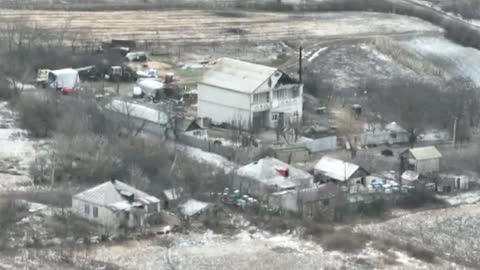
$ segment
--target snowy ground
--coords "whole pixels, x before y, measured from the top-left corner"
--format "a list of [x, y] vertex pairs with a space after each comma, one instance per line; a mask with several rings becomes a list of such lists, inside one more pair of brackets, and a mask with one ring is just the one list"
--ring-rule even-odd
[[31, 180], [28, 174], [29, 163], [34, 160], [36, 154], [41, 147], [42, 143], [27, 138], [24, 130], [16, 128], [14, 124], [14, 114], [7, 106], [7, 102], [1, 102], [0, 105], [0, 191], [14, 190], [18, 190], [31, 185]]
[[480, 265], [480, 232], [478, 228], [480, 225], [480, 208], [478, 204], [472, 204], [443, 209], [423, 211], [396, 218], [383, 223], [357, 226], [357, 231], [363, 232], [379, 238], [403, 242], [423, 247], [448, 260], [477, 269]]
[[277, 270], [290, 269], [393, 269], [462, 269], [457, 265], [440, 260], [435, 264], [429, 264], [408, 256], [403, 252], [392, 249], [388, 255], [377, 250], [370, 244], [364, 249], [355, 254], [347, 254], [335, 251], [326, 251], [316, 243], [299, 239], [296, 235], [289, 234], [271, 235], [267, 233], [256, 231], [251, 233], [244, 231], [239, 234], [232, 236], [217, 235], [210, 232], [204, 233], [191, 233], [187, 235], [176, 234], [169, 236], [163, 236], [154, 240], [130, 242], [121, 246], [104, 246], [97, 248], [92, 252], [96, 259], [114, 263], [122, 266], [126, 269], [141, 269], [145, 270], [162, 269], [194, 269], [198, 270], [209, 269], [273, 269]]
[[225, 173], [229, 173], [233, 171], [238, 165], [228, 160], [224, 157], [216, 154], [204, 151], [198, 148], [191, 147], [182, 145], [177, 145], [177, 149], [183, 153], [184, 153], [190, 158], [198, 163], [208, 165], [215, 169], [223, 170]]

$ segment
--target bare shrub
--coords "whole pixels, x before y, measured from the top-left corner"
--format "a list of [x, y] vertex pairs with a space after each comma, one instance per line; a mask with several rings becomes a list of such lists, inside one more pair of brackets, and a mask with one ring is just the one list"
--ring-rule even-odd
[[45, 93], [45, 96], [27, 95], [23, 95], [17, 103], [17, 109], [19, 113], [19, 118], [20, 126], [28, 131], [31, 136], [42, 138], [50, 136], [55, 129], [56, 125], [56, 103], [55, 98]]
[[429, 204], [430, 205], [445, 205], [446, 203], [445, 201], [435, 196], [433, 192], [425, 190], [420, 190], [415, 192], [414, 192], [400, 198], [397, 202], [397, 206], [402, 207], [400, 208], [413, 209], [418, 208]]
[[456, 0], [454, 1], [444, 1], [445, 4], [442, 4], [442, 8], [446, 11], [461, 15], [463, 17], [469, 19], [476, 19], [480, 18], [479, 11], [480, 13], [480, 2], [475, 0]]
[[377, 49], [383, 53], [392, 57], [396, 61], [400, 63], [418, 74], [432, 75], [437, 76], [444, 78], [446, 77], [442, 70], [436, 67], [436, 66], [422, 58], [417, 57], [415, 54], [411, 53], [403, 47], [398, 43], [392, 39], [387, 37], [382, 37], [376, 39], [374, 43]]
[[352, 232], [351, 229], [343, 229], [336, 231], [332, 234], [327, 235], [322, 239], [322, 243], [324, 247], [328, 250], [337, 250], [350, 253], [358, 251], [364, 248], [366, 244], [370, 239], [368, 236], [361, 234]]
[[379, 199], [370, 203], [361, 205], [358, 208], [358, 212], [362, 215], [370, 217], [383, 217], [385, 214], [387, 209], [388, 209], [387, 205], [387, 201], [383, 199]]
[[7, 199], [5, 200], [0, 200], [0, 229], [1, 227], [0, 234], [0, 249], [3, 249], [7, 243], [8, 230], [19, 220], [25, 216], [28, 212], [26, 205], [17, 203], [14, 199]]
[[9, 83], [5, 78], [0, 77], [0, 100], [8, 100], [6, 101], [13, 99], [15, 96], [16, 98], [16, 92], [15, 90], [10, 88]]
[[71, 207], [71, 198], [72, 198], [71, 194], [65, 191], [56, 191], [50, 190], [48, 191], [42, 191], [20, 192], [12, 192], [7, 195], [7, 198], [14, 200], [22, 200], [39, 203], [59, 207]]
[[411, 244], [406, 244], [405, 249], [408, 253], [411, 256], [418, 259], [426, 262], [431, 263], [435, 262], [435, 257], [436, 257], [434, 252]]
[[306, 236], [321, 237], [325, 235], [334, 233], [334, 227], [330, 224], [318, 223], [311, 221], [306, 221], [304, 224], [305, 227], [304, 236]]
[[467, 146], [460, 146], [456, 148], [450, 147], [441, 147], [442, 157], [442, 169], [446, 172], [451, 172], [464, 174], [468, 171], [480, 173], [480, 163], [478, 157], [480, 154], [480, 149], [479, 145], [475, 143], [476, 144], [470, 144]]

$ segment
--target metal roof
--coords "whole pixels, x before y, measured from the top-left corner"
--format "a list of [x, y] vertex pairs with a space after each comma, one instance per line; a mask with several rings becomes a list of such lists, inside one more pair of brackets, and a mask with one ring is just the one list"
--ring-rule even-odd
[[409, 149], [409, 151], [413, 156], [416, 160], [420, 160], [435, 159], [440, 158], [443, 156], [442, 155], [437, 149], [435, 146], [427, 146], [429, 147], [425, 147]]
[[[143, 204], [157, 203], [161, 200], [135, 188], [120, 181], [116, 180], [114, 181], [109, 181], [77, 194], [72, 198], [82, 200], [90, 203], [112, 208], [114, 210], [126, 210], [132, 207], [135, 202], [140, 202]], [[123, 194], [133, 194], [133, 201], [129, 201]]]
[[204, 74], [203, 79], [200, 83], [218, 87], [235, 91], [246, 93], [252, 93], [272, 76], [278, 69], [266, 66], [227, 58], [220, 58], [213, 67]]
[[138, 118], [142, 120], [146, 120], [162, 125], [167, 125], [169, 120], [168, 116], [165, 112], [155, 108], [150, 107], [145, 104], [140, 104], [132, 102], [126, 100], [114, 99], [104, 107], [108, 110], [129, 116]]
[[206, 209], [209, 205], [208, 203], [199, 201], [194, 199], [190, 199], [184, 203], [180, 205], [180, 209], [183, 215], [188, 216], [192, 216]]
[[345, 181], [349, 179], [361, 166], [341, 160], [326, 156], [323, 156], [320, 160], [314, 167], [315, 171], [319, 172], [324, 175], [330, 178], [334, 179], [338, 181]]
[[146, 88], [150, 91], [159, 90], [163, 88], [164, 87], [164, 83], [156, 79], [150, 78], [144, 78], [146, 79], [141, 79], [137, 80], [137, 83], [136, 83], [139, 87]]
[[[254, 179], [267, 185], [277, 186], [281, 189], [289, 189], [297, 187], [302, 185], [305, 180], [311, 180], [313, 183], [313, 176], [305, 171], [296, 168], [275, 158], [268, 157], [263, 159], [262, 159], [244, 166], [238, 169], [237, 172], [238, 175], [249, 178]], [[284, 168], [288, 169], [288, 177], [283, 176], [276, 170], [280, 168]]]

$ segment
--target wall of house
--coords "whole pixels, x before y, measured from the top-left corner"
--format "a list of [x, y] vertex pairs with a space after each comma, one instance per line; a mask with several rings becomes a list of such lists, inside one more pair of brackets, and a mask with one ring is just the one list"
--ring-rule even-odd
[[235, 175], [231, 182], [231, 188], [234, 190], [238, 190], [242, 193], [245, 193], [255, 197], [259, 200], [263, 201], [267, 201], [270, 194], [276, 191], [280, 191], [272, 188], [259, 181], [246, 177], [238, 176], [240, 175]]
[[[117, 213], [106, 207], [91, 203], [80, 200], [74, 197], [72, 200], [72, 212], [79, 216], [100, 224], [103, 225], [108, 229], [113, 230], [117, 229], [123, 221], [122, 213]], [[98, 207], [98, 217], [93, 217], [93, 207]], [[90, 211], [89, 209], [89, 214], [85, 214], [85, 205], [89, 205]]]
[[[274, 120], [280, 118], [274, 116], [280, 113], [284, 113], [284, 120], [287, 125], [289, 121], [290, 122], [301, 121], [303, 114], [303, 85], [293, 84], [291, 85], [285, 85], [278, 88], [272, 90], [272, 97], [271, 101], [272, 107], [269, 113], [268, 122], [268, 127], [273, 128], [278, 125], [278, 120]], [[286, 91], [286, 96], [280, 99], [276, 98], [275, 92], [281, 90], [281, 89]], [[293, 94], [296, 91], [298, 94], [295, 98]]]
[[[337, 147], [337, 136], [333, 135], [334, 136], [329, 136], [316, 139], [305, 140], [305, 141], [300, 144], [304, 145], [310, 152], [314, 153], [322, 151], [335, 150]], [[310, 138], [305, 138], [308, 139]]]
[[423, 174], [435, 172], [438, 172], [440, 168], [440, 159], [427, 159], [429, 160], [424, 160], [416, 161], [416, 172], [420, 173], [418, 174]]
[[298, 192], [294, 190], [290, 191], [285, 191], [273, 193], [268, 199], [268, 204], [272, 207], [276, 209], [280, 209], [286, 211], [297, 212], [299, 211], [299, 207], [297, 203], [298, 201]]
[[207, 117], [211, 119], [213, 123], [217, 124], [226, 123], [230, 124], [234, 122], [242, 121], [242, 126], [248, 126], [252, 119], [250, 109], [251, 96], [246, 94], [203, 84], [198, 84], [198, 102], [197, 117]]
[[392, 131], [384, 130], [378, 130], [374, 132], [366, 132], [362, 134], [358, 135], [358, 140], [361, 145], [375, 145], [390, 144], [394, 144], [407, 143], [408, 141], [408, 133], [401, 133], [403, 132], [395, 133], [390, 132]]

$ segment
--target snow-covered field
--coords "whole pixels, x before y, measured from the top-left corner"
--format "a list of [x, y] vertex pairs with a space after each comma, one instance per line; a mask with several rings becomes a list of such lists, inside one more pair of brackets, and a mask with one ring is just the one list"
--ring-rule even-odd
[[459, 45], [452, 42], [444, 38], [424, 37], [418, 38], [402, 42], [405, 47], [411, 51], [418, 54], [439, 67], [444, 69], [453, 76], [459, 76], [468, 78], [478, 85], [480, 85], [480, 67], [478, 64], [480, 61], [480, 50]]

